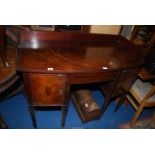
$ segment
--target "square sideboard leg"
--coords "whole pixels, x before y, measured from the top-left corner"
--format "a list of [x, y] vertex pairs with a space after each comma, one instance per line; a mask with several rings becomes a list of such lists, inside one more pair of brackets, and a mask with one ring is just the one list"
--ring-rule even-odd
[[35, 116], [35, 106], [29, 106], [29, 110], [32, 120], [33, 126], [36, 130], [37, 127], [37, 124]]

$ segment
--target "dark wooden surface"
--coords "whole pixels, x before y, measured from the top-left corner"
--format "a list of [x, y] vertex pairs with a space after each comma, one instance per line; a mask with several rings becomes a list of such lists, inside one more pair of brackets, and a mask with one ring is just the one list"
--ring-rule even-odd
[[31, 82], [30, 83], [31, 91], [33, 98], [35, 106], [36, 105], [40, 105], [47, 106], [53, 104], [58, 106], [59, 105], [64, 102], [65, 83], [65, 76], [53, 75], [35, 74], [28, 74], [29, 78]]
[[0, 49], [1, 59], [5, 67], [8, 67], [9, 65], [7, 61], [7, 54], [6, 45], [7, 47], [6, 40], [6, 27], [4, 25], [0, 25]]
[[[30, 72], [63, 73], [91, 73], [102, 72], [120, 69], [127, 68], [131, 68], [137, 66], [137, 64], [141, 64], [142, 62], [143, 53], [136, 48], [136, 47], [124, 38], [120, 36], [112, 35], [107, 35], [75, 33], [51, 32], [23, 32], [21, 35], [21, 42], [19, 42], [19, 48], [25, 48], [18, 50], [18, 57], [17, 66], [19, 70]], [[28, 64], [28, 60], [31, 60]], [[52, 70], [48, 69], [52, 67]]]
[[[17, 58], [17, 69], [24, 73], [25, 85], [26, 86], [25, 90], [28, 97], [30, 103], [30, 107], [37, 105], [42, 106], [48, 105], [51, 106], [58, 104], [58, 105], [62, 106], [63, 113], [62, 122], [62, 126], [64, 125], [68, 108], [67, 102], [70, 97], [70, 88], [72, 84], [78, 84], [98, 82], [114, 80], [116, 84], [119, 79], [121, 73], [126, 70], [141, 66], [143, 63], [144, 54], [134, 45], [131, 42], [120, 36], [114, 35], [89, 34], [85, 33], [56, 32], [41, 32], [37, 31], [35, 32], [21, 32], [19, 39], [18, 45]], [[30, 108], [30, 111], [34, 125], [36, 126], [34, 111]], [[60, 91], [62, 94], [57, 95]], [[56, 89], [54, 91], [51, 89]], [[36, 100], [38, 104], [36, 104]]]
[[21, 80], [19, 77], [20, 76], [16, 74], [16, 49], [12, 47], [8, 46], [7, 47], [6, 49], [7, 53], [7, 62], [9, 63], [9, 67], [4, 66], [3, 62], [0, 59], [0, 100], [4, 100], [9, 98], [14, 95], [15, 95], [20, 92], [22, 91], [23, 87]]
[[155, 74], [152, 74], [144, 68], [142, 68], [139, 73], [138, 75], [142, 80], [146, 81], [151, 80], [155, 80]]

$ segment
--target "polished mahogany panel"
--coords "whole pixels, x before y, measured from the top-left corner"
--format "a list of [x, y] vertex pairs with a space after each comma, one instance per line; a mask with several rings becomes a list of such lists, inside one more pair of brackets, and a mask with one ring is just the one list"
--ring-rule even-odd
[[63, 101], [64, 103], [65, 81], [65, 76], [61, 75], [56, 75], [38, 74], [28, 74], [29, 79], [32, 98], [34, 105], [44, 106], [53, 105], [62, 105]]
[[92, 81], [95, 82], [110, 81], [115, 79], [118, 73], [119, 72], [105, 72], [103, 73], [91, 73], [91, 74], [89, 73], [85, 74], [87, 73], [76, 74], [72, 74], [70, 77], [70, 83], [79, 84], [87, 83], [91, 83]]
[[[105, 72], [110, 70], [114, 70], [127, 68], [131, 68], [142, 64], [143, 62], [144, 53], [137, 49], [134, 45], [124, 38], [120, 36], [114, 35], [89, 34], [78, 33], [48, 32], [25, 32], [20, 34], [21, 40], [18, 46], [18, 58], [17, 65], [19, 70], [30, 72], [58, 73], [80, 73]], [[48, 69], [52, 67], [52, 70]]]
[[[116, 38], [117, 39], [121, 40], [121, 36], [111, 35], [89, 34], [91, 33], [82, 33], [76, 32], [78, 33], [66, 32], [48, 32], [34, 31], [32, 32], [21, 32], [18, 41], [18, 47], [21, 48], [30, 48], [39, 49], [44, 48], [42, 49], [48, 48], [48, 50], [51, 46], [60, 47], [60, 45], [65, 47], [70, 46], [76, 46], [90, 44], [94, 44], [92, 45], [99, 44], [105, 45], [109, 44], [113, 44], [116, 42]], [[110, 43], [109, 41], [110, 39]], [[117, 41], [118, 43], [118, 40]]]

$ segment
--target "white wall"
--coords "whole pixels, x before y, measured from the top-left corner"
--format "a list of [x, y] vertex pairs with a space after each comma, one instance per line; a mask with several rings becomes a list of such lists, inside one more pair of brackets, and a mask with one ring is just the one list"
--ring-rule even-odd
[[121, 26], [122, 25], [91, 25], [90, 27], [90, 31], [88, 32], [93, 33], [108, 34], [118, 34], [120, 32]]

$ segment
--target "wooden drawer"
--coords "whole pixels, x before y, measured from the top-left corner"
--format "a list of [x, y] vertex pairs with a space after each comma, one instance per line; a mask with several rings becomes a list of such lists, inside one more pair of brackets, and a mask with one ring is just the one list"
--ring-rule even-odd
[[29, 79], [31, 92], [33, 103], [33, 104], [38, 105], [47, 105], [45, 106], [52, 105], [62, 105], [64, 103], [65, 85], [65, 76], [61, 75], [56, 75], [38, 74], [29, 74]]
[[107, 81], [114, 80], [116, 78], [117, 74], [117, 72], [106, 72], [102, 73], [94, 73], [88, 74], [90, 73], [84, 74], [75, 74], [71, 75], [71, 83], [76, 84], [88, 83], [97, 82]]

